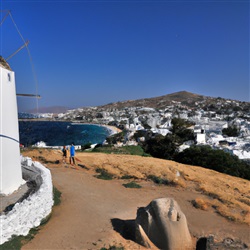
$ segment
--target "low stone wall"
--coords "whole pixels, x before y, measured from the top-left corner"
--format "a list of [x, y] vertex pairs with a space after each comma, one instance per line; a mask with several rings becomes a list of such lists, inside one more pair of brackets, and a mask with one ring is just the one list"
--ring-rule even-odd
[[19, 236], [20, 235], [26, 236], [31, 228], [39, 226], [43, 218], [45, 218], [51, 213], [53, 204], [53, 188], [51, 174], [48, 169], [38, 162], [33, 162], [30, 158], [24, 157], [21, 159], [23, 179], [27, 181], [29, 188], [28, 192], [22, 197], [20, 197], [19, 201], [11, 206], [12, 207], [0, 215], [0, 223], [1, 227], [0, 236], [0, 245], [9, 240], [10, 240], [13, 235]]

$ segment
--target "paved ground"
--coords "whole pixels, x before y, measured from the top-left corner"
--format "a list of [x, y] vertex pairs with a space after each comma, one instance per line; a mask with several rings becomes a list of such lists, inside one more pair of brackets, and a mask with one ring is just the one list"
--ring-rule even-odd
[[6, 196], [2, 195], [0, 195], [0, 213], [3, 212], [4, 209], [10, 205], [15, 204], [28, 190], [28, 188], [26, 184], [24, 184], [17, 190], [10, 195]]

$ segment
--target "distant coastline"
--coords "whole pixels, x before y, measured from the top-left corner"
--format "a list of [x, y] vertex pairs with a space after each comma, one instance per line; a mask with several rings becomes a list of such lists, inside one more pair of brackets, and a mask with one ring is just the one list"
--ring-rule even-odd
[[57, 121], [42, 119], [19, 119], [19, 129], [20, 143], [26, 147], [34, 145], [43, 141], [43, 145], [50, 147], [51, 146], [55, 146], [70, 145], [71, 142], [73, 142], [77, 145], [83, 145], [88, 143], [95, 144], [102, 143], [110, 136], [122, 131], [114, 126], [102, 124], [92, 123], [84, 123], [77, 121]]
[[64, 121], [66, 120], [56, 120], [45, 118], [39, 118], [29, 119], [25, 118], [23, 119], [18, 119], [18, 121], [26, 121], [35, 122], [39, 121], [54, 122], [64, 122], [77, 123], [87, 125], [93, 125], [106, 127], [106, 128], [111, 130], [112, 132], [112, 134], [118, 133], [122, 132], [122, 130], [114, 126], [103, 124], [93, 123], [89, 123], [81, 122], [78, 120]]

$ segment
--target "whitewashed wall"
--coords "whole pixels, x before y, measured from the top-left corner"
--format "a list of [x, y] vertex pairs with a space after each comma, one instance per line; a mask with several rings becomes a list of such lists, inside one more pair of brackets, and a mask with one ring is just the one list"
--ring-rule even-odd
[[197, 136], [196, 139], [197, 143], [200, 144], [205, 144], [206, 142], [206, 135], [201, 133], [199, 133], [195, 136]]
[[24, 182], [22, 178], [22, 174], [20, 158], [19, 136], [18, 119], [17, 106], [16, 95], [15, 80], [15, 76], [14, 72], [1, 67], [0, 64], [0, 193], [6, 195], [11, 193], [18, 189]]
[[49, 169], [48, 169], [38, 162], [34, 162], [29, 158], [23, 157], [22, 159], [23, 165], [26, 169], [31, 170], [27, 172], [31, 175], [34, 174], [34, 170], [40, 174], [42, 179], [42, 183], [38, 191], [32, 194], [26, 199], [21, 202], [15, 204], [11, 211], [6, 214], [0, 214], [0, 223], [1, 227], [0, 234], [0, 245], [10, 240], [12, 236], [16, 235], [17, 236], [21, 235], [25, 236], [29, 233], [30, 229], [39, 226], [41, 223], [42, 219], [46, 218], [52, 211], [52, 207], [54, 203], [53, 198], [53, 187], [51, 174]]

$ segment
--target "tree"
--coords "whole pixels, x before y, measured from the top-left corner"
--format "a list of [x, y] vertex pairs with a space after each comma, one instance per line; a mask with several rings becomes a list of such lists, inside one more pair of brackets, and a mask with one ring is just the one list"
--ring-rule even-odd
[[192, 140], [194, 140], [194, 135], [193, 130], [187, 129], [189, 127], [195, 124], [191, 122], [180, 118], [173, 118], [171, 122], [172, 123], [172, 127], [171, 130], [175, 139], [175, 143], [181, 144], [185, 141]]
[[225, 128], [222, 130], [222, 134], [225, 135], [233, 137], [238, 137], [240, 133], [239, 128], [238, 130], [237, 126], [233, 125], [235, 126], [230, 126], [227, 128]]
[[182, 144], [185, 141], [194, 140], [194, 135], [193, 130], [187, 129], [189, 127], [194, 124], [190, 122], [180, 118], [173, 118], [172, 121], [172, 134], [168, 134], [165, 136], [159, 135], [159, 134], [153, 137], [146, 139], [146, 140], [142, 145], [143, 148], [145, 152], [150, 154], [154, 157], [165, 159], [173, 159], [173, 158], [177, 151], [178, 146]]
[[157, 135], [153, 138], [151, 138], [146, 141], [142, 146], [145, 152], [153, 156], [153, 157], [165, 159], [173, 159], [173, 155], [174, 155], [177, 149], [177, 148], [171, 135], [166, 135], [165, 137], [161, 135]]
[[200, 166], [205, 168], [212, 169], [219, 172], [247, 179], [250, 180], [250, 166], [248, 163], [241, 160], [236, 156], [225, 152], [223, 150], [219, 150], [213, 149], [209, 146], [205, 145], [206, 146], [192, 146], [176, 155], [175, 154], [174, 160], [178, 162], [191, 165]]
[[113, 145], [111, 144], [116, 144], [119, 140], [119, 142], [123, 142], [125, 138], [126, 131], [122, 131], [122, 132], [115, 134], [112, 135], [106, 138], [106, 140], [109, 144]]

